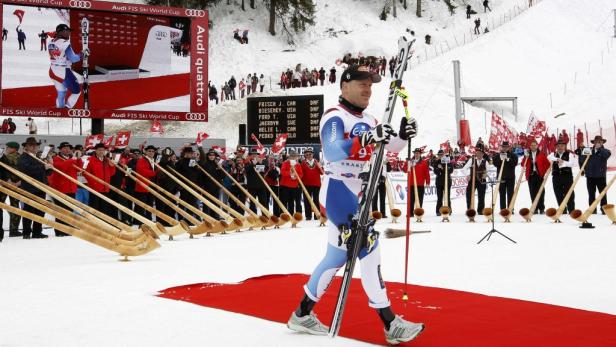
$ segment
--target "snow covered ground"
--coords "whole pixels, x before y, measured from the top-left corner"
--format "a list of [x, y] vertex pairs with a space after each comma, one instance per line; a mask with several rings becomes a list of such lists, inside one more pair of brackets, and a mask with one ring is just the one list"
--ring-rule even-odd
[[[237, 314], [154, 297], [157, 291], [173, 286], [205, 282], [237, 282], [249, 277], [277, 273], [310, 273], [325, 252], [326, 233], [313, 222], [301, 222], [299, 228], [248, 232], [193, 239], [183, 236], [174, 241], [161, 241], [162, 248], [128, 263], [119, 262], [116, 255], [74, 238], [51, 238], [44, 240], [5, 239], [0, 245], [0, 311], [5, 318], [0, 326], [0, 346], [166, 346], [170, 345], [187, 346], [220, 345], [237, 346], [359, 346], [365, 343], [342, 338], [332, 339], [299, 335], [289, 332], [284, 325]], [[466, 223], [464, 201], [454, 199], [452, 223], [443, 223], [433, 215], [434, 203], [426, 205], [427, 217], [424, 224], [412, 223], [413, 230], [432, 230], [429, 234], [414, 235], [411, 240], [409, 279], [411, 283], [527, 300], [616, 314], [616, 297], [612, 293], [616, 280], [616, 226], [611, 226], [605, 216], [593, 216], [591, 220], [598, 228], [590, 230], [579, 229], [576, 222], [564, 215], [562, 224], [553, 224], [546, 216], [536, 216], [532, 223], [525, 223], [516, 215], [513, 223], [505, 224], [497, 217], [497, 229], [517, 241], [515, 245], [498, 235], [479, 245], [475, 244], [491, 227], [482, 217], [474, 224]], [[382, 240], [383, 276], [386, 281], [403, 282], [404, 238]], [[523, 185], [518, 202], [519, 207], [529, 207], [528, 191]], [[578, 206], [585, 206], [585, 187], [580, 184], [576, 190]], [[548, 186], [546, 206], [555, 206], [553, 195]], [[376, 224], [381, 230], [389, 226], [385, 220]], [[405, 224], [399, 223], [394, 227], [403, 228]]]

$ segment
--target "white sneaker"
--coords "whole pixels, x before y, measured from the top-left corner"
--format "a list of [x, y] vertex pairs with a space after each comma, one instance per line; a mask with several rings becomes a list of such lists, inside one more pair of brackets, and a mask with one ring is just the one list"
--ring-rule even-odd
[[412, 340], [418, 336], [424, 329], [423, 323], [415, 323], [403, 320], [400, 316], [396, 315], [395, 319], [390, 323], [390, 330], [385, 330], [385, 336], [386, 340], [389, 344], [396, 345], [402, 342], [407, 342]]
[[287, 324], [288, 328], [294, 331], [316, 335], [327, 335], [329, 331], [329, 327], [322, 324], [317, 318], [315, 314], [311, 312], [309, 315], [302, 317], [298, 317], [295, 312], [293, 312]]

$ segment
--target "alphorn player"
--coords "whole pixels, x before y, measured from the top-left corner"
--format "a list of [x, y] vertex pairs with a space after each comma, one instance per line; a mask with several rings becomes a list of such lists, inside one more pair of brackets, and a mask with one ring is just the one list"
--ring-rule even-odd
[[[269, 201], [266, 187], [262, 180], [257, 175], [264, 175], [267, 170], [267, 162], [264, 162], [264, 159], [256, 149], [251, 149], [248, 157], [245, 163], [245, 168], [247, 188], [249, 194], [256, 198], [261, 205], [268, 206]], [[255, 213], [258, 213], [258, 209], [255, 203], [251, 200], [249, 205], [251, 210]]]
[[[606, 186], [607, 161], [611, 155], [611, 151], [605, 148], [604, 145], [606, 141], [601, 135], [597, 135], [591, 142], [593, 144], [590, 157], [584, 171], [587, 183], [588, 196], [589, 206], [595, 201], [595, 195], [598, 190], [599, 194]], [[605, 194], [601, 200], [600, 206], [607, 205], [607, 194]], [[580, 167], [583, 165], [584, 157], [580, 155], [578, 159]], [[596, 208], [592, 214], [597, 214]], [[605, 214], [602, 207], [601, 208], [602, 214]]]
[[[265, 179], [272, 191], [276, 196], [280, 196], [279, 188], [280, 170], [280, 166], [274, 154], [270, 154], [268, 158], [268, 168], [264, 175]], [[276, 216], [280, 216], [281, 213], [280, 208], [270, 195], [270, 191], [266, 190], [268, 205], [264, 205], [269, 208], [269, 203], [271, 200], [272, 204], [273, 214]]]
[[[165, 173], [161, 170], [156, 170], [157, 175], [156, 179], [160, 187], [174, 196], [179, 191], [179, 184]], [[169, 173], [169, 169], [176, 169], [177, 156], [171, 147], [166, 147], [162, 152], [161, 158], [159, 166]], [[176, 212], [173, 207], [161, 201], [155, 197], [156, 208], [165, 214], [175, 218]], [[167, 222], [161, 219], [159, 222], [165, 226], [172, 226]], [[171, 200], [172, 203], [176, 203]]]
[[512, 152], [508, 141], [503, 141], [500, 148], [500, 152], [495, 154], [492, 158], [492, 163], [497, 169], [497, 178], [500, 174], [500, 168], [503, 161], [505, 161], [503, 168], [503, 173], [501, 177], [501, 182], [499, 186], [499, 192], [500, 206], [501, 210], [508, 208], [508, 205], [512, 198], [516, 183], [515, 170], [518, 163], [518, 156]]
[[[198, 151], [203, 158], [199, 163], [202, 168], [219, 183], [222, 184], [225, 177], [225, 175], [218, 163], [220, 159], [218, 154], [215, 150], [211, 149], [206, 153], [201, 146]], [[201, 183], [200, 185], [203, 189], [216, 198], [220, 198], [220, 188], [208, 177], [205, 174], [201, 173], [200, 178]], [[215, 218], [217, 218], [217, 214], [213, 211], [205, 204], [203, 206], [203, 211]]]
[[[201, 172], [196, 166], [198, 164], [195, 155], [194, 149], [189, 145], [182, 148], [181, 157], [177, 162], [175, 166], [177, 172], [188, 179], [190, 181], [198, 185]], [[185, 189], [180, 188], [180, 199], [193, 206], [198, 208], [197, 202], [197, 198]], [[187, 213], [195, 215], [193, 212], [184, 207]]]
[[[451, 175], [453, 171], [453, 167], [452, 163], [446, 165], [442, 163], [443, 157], [445, 156], [445, 152], [441, 149], [437, 153], [437, 157], [433, 159], [431, 164], [434, 173], [436, 177], [435, 182], [436, 190], [437, 194], [436, 213], [437, 216], [441, 216], [440, 210], [443, 205], [443, 200], [445, 189], [447, 189], [447, 195], [448, 199], [447, 204], [451, 210], [451, 188], [452, 184]], [[448, 186], [445, 188], [445, 175], [447, 175], [448, 182]]]
[[415, 183], [413, 177], [413, 169], [414, 167], [419, 201], [419, 205], [423, 207], [423, 202], [425, 190], [425, 185], [430, 186], [430, 174], [428, 161], [421, 157], [422, 150], [419, 148], [415, 148], [413, 152], [413, 157], [411, 163], [411, 171], [407, 167], [408, 165], [406, 161], [402, 165], [402, 170], [410, 175], [410, 216], [414, 217], [415, 199], [414, 189]]
[[[109, 183], [116, 170], [114, 162], [107, 157], [106, 152], [106, 146], [102, 143], [97, 143], [94, 148], [94, 155], [90, 156], [86, 167], [85, 171], [108, 183]], [[112, 215], [115, 208], [95, 194], [89, 194], [89, 206], [114, 218], [117, 218], [117, 215]], [[109, 196], [109, 187], [100, 183], [93, 179], [86, 177], [89, 187], [105, 196]]]
[[[288, 159], [283, 162], [281, 167], [280, 188], [280, 196], [281, 200], [290, 214], [294, 214], [296, 212], [302, 213], [301, 198], [301, 189], [298, 182], [303, 176], [303, 172], [298, 162], [298, 153], [290, 149]], [[292, 172], [291, 170], [292, 165], [296, 171]]]
[[475, 148], [475, 153], [466, 163], [463, 168], [464, 172], [469, 172], [469, 180], [466, 191], [466, 199], [467, 209], [471, 209], [471, 196], [476, 193], [472, 189], [472, 179], [473, 167], [474, 165], [475, 183], [474, 185], [477, 192], [477, 214], [482, 215], [485, 206], [486, 181], [488, 166], [490, 165], [488, 156], [485, 154], [483, 145], [478, 144]]
[[[73, 155], [73, 147], [67, 142], [61, 142], [58, 147], [59, 151], [58, 155], [53, 157], [53, 166], [76, 180], [78, 175], [78, 170], [75, 166], [81, 168], [83, 165], [81, 158], [75, 158]], [[51, 187], [68, 196], [75, 198], [77, 190], [77, 184], [54, 171], [49, 178], [49, 183]], [[54, 198], [54, 204], [66, 209], [70, 210], [68, 206], [64, 205], [61, 201]], [[58, 230], [54, 230], [57, 237], [69, 236], [69, 235]], [[61, 224], [67, 224], [59, 219], [55, 221]]]
[[[244, 159], [240, 156], [239, 156], [232, 160], [229, 168], [229, 172], [236, 182], [242, 186], [242, 188], [246, 188], [246, 173], [244, 165]], [[233, 181], [229, 189], [230, 193], [236, 197], [240, 202], [244, 204], [247, 198], [241, 188]], [[245, 211], [242, 207], [237, 204], [234, 200], [229, 200], [229, 206], [239, 213], [243, 215]]]
[[[137, 160], [135, 166], [135, 172], [150, 181], [156, 181], [156, 177], [157, 175], [154, 162], [158, 149], [158, 148], [152, 145], [148, 145], [144, 150], [145, 155], [138, 159]], [[138, 200], [149, 206], [154, 206], [154, 198], [148, 189], [149, 183], [144, 180], [143, 185], [136, 183], [134, 196]], [[149, 220], [152, 218], [151, 213], [147, 211], [143, 208], [135, 204], [134, 211], [138, 214], [142, 215]], [[138, 221], [135, 222], [139, 225], [143, 224]]]
[[[17, 166], [20, 154], [18, 153], [19, 147], [19, 143], [13, 141], [6, 143], [6, 148], [1, 158], [0, 156], [0, 162], [17, 170]], [[18, 231], [21, 218], [21, 216], [13, 213], [9, 213], [10, 218], [9, 227], [9, 237], [20, 237], [24, 235]], [[3, 168], [0, 168], [0, 179], [19, 187], [21, 184], [21, 179], [16, 175]], [[3, 223], [3, 217], [4, 213], [0, 209], [0, 243], [4, 235]], [[12, 207], [19, 208], [19, 200], [13, 197], [9, 197], [10, 204]], [[0, 200], [5, 203], [6, 200], [6, 194], [0, 194]]]
[[[525, 151], [524, 157], [521, 162], [521, 166], [525, 168], [525, 175], [528, 183], [531, 201], [534, 201], [542, 184], [544, 176], [550, 165], [546, 155], [538, 149], [538, 144], [536, 140], [532, 138], [529, 150]], [[545, 205], [544, 203], [545, 191], [543, 191], [538, 201], [537, 208], [537, 214], [545, 214]]]
[[[300, 163], [303, 174], [301, 178], [302, 182], [304, 185], [315, 205], [320, 209], [320, 203], [319, 198], [321, 183], [321, 177], [324, 173], [323, 170], [317, 159], [315, 161], [313, 149], [310, 147], [304, 151], [304, 159]], [[308, 197], [304, 195], [304, 203], [306, 220], [311, 220], [313, 213], [309, 203]]]
[[[557, 143], [556, 151], [548, 156], [548, 160], [552, 163], [552, 182], [554, 191], [558, 205], [560, 205], [573, 183], [572, 169], [575, 163], [572, 153], [566, 149], [566, 144], [563, 140], [559, 140]], [[575, 192], [573, 192], [563, 213], [571, 213], [575, 208]]]
[[[43, 164], [29, 154], [36, 155], [39, 149], [40, 143], [33, 137], [28, 137], [22, 145], [24, 151], [19, 158], [17, 165], [18, 170], [31, 178], [44, 184], [48, 184], [48, 176], [51, 174], [52, 164]], [[22, 218], [23, 239], [38, 238], [47, 238], [48, 236], [42, 233], [42, 225], [27, 218]], [[45, 198], [45, 193], [22, 179], [20, 187], [26, 191], [35, 195], [41, 198]], [[23, 210], [42, 217], [45, 213], [44, 212], [24, 203]]]

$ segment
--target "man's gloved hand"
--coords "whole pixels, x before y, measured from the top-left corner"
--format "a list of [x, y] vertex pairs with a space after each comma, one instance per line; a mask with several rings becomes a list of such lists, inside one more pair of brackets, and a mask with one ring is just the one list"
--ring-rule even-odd
[[388, 144], [391, 136], [397, 136], [394, 130], [390, 124], [384, 123], [376, 126], [372, 129], [361, 134], [360, 137], [360, 143], [363, 148], [371, 144], [381, 143]]
[[400, 125], [399, 135], [401, 139], [406, 140], [416, 137], [418, 128], [416, 120], [413, 118], [408, 119], [404, 116], [401, 120]]

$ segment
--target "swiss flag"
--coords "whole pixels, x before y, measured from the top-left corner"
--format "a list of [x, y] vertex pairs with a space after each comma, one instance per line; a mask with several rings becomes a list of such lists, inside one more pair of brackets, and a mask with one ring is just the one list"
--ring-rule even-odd
[[164, 132], [164, 130], [160, 121], [158, 120], [153, 120], [150, 130], [151, 133], [159, 134], [163, 134]]
[[114, 136], [110, 136], [109, 138], [103, 141], [103, 142], [107, 148], [110, 148], [112, 145], [114, 138]]
[[450, 146], [449, 140], [445, 142], [440, 144], [440, 149], [441, 149], [446, 152], [449, 152], [451, 147]]
[[204, 140], [210, 137], [209, 136], [207, 133], [203, 132], [198, 132], [197, 135], [196, 141], [196, 145], [199, 147], [203, 146], [202, 145], [203, 140]]
[[288, 136], [288, 135], [289, 134], [286, 133], [279, 135], [276, 139], [272, 147], [272, 152], [275, 154], [280, 154], [285, 147]]
[[104, 139], [104, 135], [102, 134], [98, 134], [96, 135], [90, 135], [86, 137], [84, 147], [85, 145], [86, 150], [89, 150], [95, 148], [93, 147], [99, 143], [102, 143]]
[[259, 157], [264, 157], [265, 155], [265, 148], [256, 136], [255, 136], [253, 132], [251, 135], [251, 139], [252, 139], [256, 142], [257, 146], [257, 150], [259, 153]]
[[216, 151], [220, 156], [223, 160], [226, 160], [226, 148], [225, 148], [218, 146], [212, 146], [212, 150]]
[[23, 10], [17, 9], [19, 10], [16, 10], [12, 13], [18, 17], [20, 25], [22, 23], [25, 12]]
[[121, 131], [116, 134], [114, 148], [119, 149], [123, 149], [127, 147], [129, 143], [131, 135], [131, 131]]

